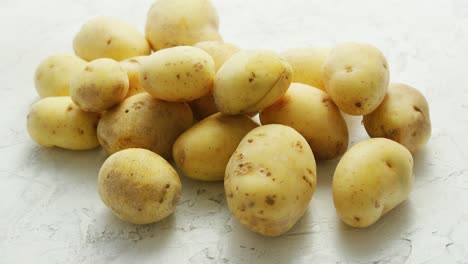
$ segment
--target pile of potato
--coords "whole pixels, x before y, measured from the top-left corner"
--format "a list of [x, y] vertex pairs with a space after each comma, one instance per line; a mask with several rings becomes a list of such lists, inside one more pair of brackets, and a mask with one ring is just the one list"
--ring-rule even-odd
[[[310, 202], [317, 184], [316, 160], [340, 159], [333, 177], [333, 196], [337, 214], [346, 224], [356, 227], [367, 227], [407, 198], [412, 189], [413, 175], [413, 153], [425, 145], [432, 133], [427, 100], [419, 91], [405, 84], [390, 83], [389, 67], [383, 53], [371, 45], [356, 43], [341, 43], [332, 48], [307, 48], [291, 49], [280, 54], [266, 50], [244, 50], [223, 41], [218, 31], [218, 17], [210, 0], [157, 0], [148, 11], [145, 36], [129, 23], [116, 18], [98, 17], [85, 23], [72, 41], [75, 54], [51, 55], [38, 66], [35, 76], [35, 86], [41, 99], [33, 105], [27, 119], [28, 132], [33, 140], [43, 146], [79, 150], [102, 146], [110, 156], [103, 164], [98, 177], [98, 191], [103, 202], [121, 219], [136, 224], [145, 224], [160, 221], [174, 212], [181, 192], [181, 182], [177, 173], [168, 161], [172, 160], [187, 177], [202, 181], [223, 181], [228, 206], [233, 215], [244, 225], [253, 231], [268, 236], [278, 236], [289, 230], [302, 217]], [[348, 150], [348, 127], [341, 113], [363, 116], [363, 124], [371, 139], [360, 142]], [[250, 118], [258, 113], [261, 126]]]

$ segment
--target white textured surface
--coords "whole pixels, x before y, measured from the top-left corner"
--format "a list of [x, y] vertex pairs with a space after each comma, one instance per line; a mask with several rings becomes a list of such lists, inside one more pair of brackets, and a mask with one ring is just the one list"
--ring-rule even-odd
[[[96, 174], [106, 155], [101, 150], [76, 152], [38, 147], [29, 139], [25, 129], [26, 114], [31, 103], [37, 99], [32, 80], [35, 68], [41, 59], [50, 54], [71, 51], [71, 39], [85, 20], [96, 15], [107, 15], [125, 18], [143, 29], [146, 13], [151, 1], [75, 0], [1, 0], [0, 5], [0, 24], [2, 35], [0, 43], [0, 110], [1, 114], [0, 143], [0, 263], [289, 263], [468, 263], [468, 91], [468, 0], [443, 0], [423, 1], [391, 0], [384, 1], [362, 0], [351, 1], [339, 0], [319, 1], [215, 0], [221, 21], [221, 31], [226, 40], [247, 48], [266, 48], [280, 51], [287, 48], [311, 45], [332, 45], [337, 42], [352, 40], [371, 43], [383, 50], [389, 62], [392, 80], [411, 84], [423, 91], [430, 103], [434, 135], [426, 148], [415, 155], [415, 188], [409, 200], [391, 212], [372, 227], [361, 230], [349, 228], [339, 222], [333, 207], [330, 184], [335, 162], [319, 163], [318, 187], [307, 213], [291, 231], [279, 238], [267, 238], [251, 233], [230, 216], [226, 207], [222, 183], [206, 184], [183, 179], [183, 192], [179, 207], [174, 215], [160, 223], [146, 226], [135, 226], [117, 220], [101, 202], [96, 191]], [[353, 143], [367, 137], [357, 118], [348, 118]]]

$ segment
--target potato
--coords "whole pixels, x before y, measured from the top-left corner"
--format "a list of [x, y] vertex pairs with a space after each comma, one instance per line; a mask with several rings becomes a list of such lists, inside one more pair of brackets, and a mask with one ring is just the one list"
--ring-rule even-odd
[[221, 40], [218, 30], [219, 23], [217, 13], [210, 0], [157, 0], [150, 8], [147, 16], [146, 27], [146, 37], [154, 50], [158, 50], [178, 46], [192, 45], [198, 42], [213, 40], [217, 41]]
[[328, 48], [312, 47], [310, 48], [297, 48], [288, 50], [282, 53], [281, 56], [283, 59], [289, 63], [292, 69], [292, 82], [296, 82], [310, 85], [319, 89], [326, 92], [324, 83], [323, 82], [323, 65], [326, 58], [332, 49]]
[[131, 148], [117, 152], [109, 157], [104, 163], [99, 171], [98, 180], [98, 192], [105, 205], [110, 208], [117, 217], [125, 221], [135, 224], [147, 224], [159, 221], [167, 217], [173, 213], [178, 202], [181, 191], [181, 183], [177, 173], [168, 162], [158, 155], [146, 149]]
[[139, 57], [135, 57], [124, 60], [120, 62], [120, 66], [126, 71], [129, 81], [129, 87], [128, 92], [126, 96], [126, 98], [131, 96], [135, 94], [145, 92], [145, 91], [141, 85], [140, 86], [139, 74], [143, 61], [148, 57], [146, 56], [137, 56]]
[[188, 103], [192, 110], [194, 117], [198, 120], [203, 120], [203, 119], [212, 115], [218, 112], [219, 112], [216, 106], [213, 95], [210, 91], [208, 94], [198, 99], [188, 102]]
[[279, 100], [272, 105], [264, 109], [260, 114], [260, 119], [262, 124], [271, 124], [275, 123], [289, 126], [297, 130], [308, 142], [314, 154], [317, 159], [332, 159], [341, 155], [346, 151], [348, 144], [348, 132], [346, 123], [339, 110], [328, 95], [322, 91], [314, 87], [299, 83], [292, 83], [285, 95]]
[[291, 67], [274, 52], [261, 50], [249, 50], [238, 52], [228, 59], [216, 74], [213, 93], [218, 110], [226, 114], [243, 114], [259, 111], [271, 105], [285, 93], [291, 82]]
[[92, 112], [100, 112], [104, 111], [118, 103], [124, 99], [128, 92], [129, 86], [129, 82], [127, 74], [123, 69], [118, 62], [111, 59], [107, 59], [98, 59], [90, 62], [71, 80], [70, 87], [70, 94], [73, 101], [76, 104], [85, 111]]
[[126, 21], [117, 18], [107, 17], [96, 17], [85, 23], [75, 37], [73, 41], [73, 47], [76, 55], [85, 60], [89, 61], [101, 58], [109, 58], [120, 61], [128, 58], [150, 54], [151, 50], [149, 45], [143, 34], [138, 31], [139, 30]]
[[370, 45], [355, 43], [344, 43], [338, 45], [331, 51], [326, 60], [323, 67], [323, 79], [327, 92], [338, 107], [344, 112], [351, 115], [365, 115], [370, 113], [376, 109], [384, 99], [388, 87], [389, 79], [389, 73], [387, 61], [382, 53], [376, 48]]
[[351, 226], [356, 227], [366, 227], [371, 225], [376, 222], [379, 218], [408, 198], [412, 188], [413, 180], [413, 172], [412, 174], [413, 160], [411, 154], [405, 147], [393, 141], [383, 138], [376, 138], [363, 141], [350, 148], [344, 155], [338, 164], [333, 177], [333, 197], [336, 210], [342, 221]]
[[282, 125], [275, 124], [258, 127], [249, 132], [243, 139], [227, 164], [224, 183], [228, 206], [230, 210], [241, 223], [254, 232], [268, 236], [278, 236], [289, 230], [301, 218], [308, 206], [316, 186], [316, 166], [313, 154], [305, 139], [292, 128]]
[[183, 133], [175, 142], [173, 148], [173, 155], [176, 165], [183, 171], [185, 175], [196, 180], [209, 181], [219, 181], [224, 179], [226, 166], [231, 156], [244, 136], [251, 130], [258, 126], [255, 122], [248, 117], [243, 115], [233, 116], [225, 115], [221, 113], [217, 113], [201, 121]]
[[368, 134], [372, 137], [383, 137], [391, 139], [403, 145], [413, 153], [425, 145], [431, 136], [431, 124], [428, 104], [425, 98], [419, 91], [412, 87], [401, 83], [394, 83], [389, 86], [387, 95], [381, 105], [375, 111], [363, 117], [363, 123]]
[[61, 54], [59, 55], [53, 55], [48, 57], [42, 61], [36, 70], [34, 79], [37, 92], [40, 97], [61, 96], [69, 96], [69, 85], [71, 78], [85, 67], [86, 62], [80, 58], [73, 55], [65, 54]]
[[99, 119], [99, 114], [86, 112], [78, 108], [72, 101], [70, 97], [63, 96], [61, 97], [50, 97], [44, 98], [34, 104], [33, 105], [27, 117], [27, 129], [30, 136], [37, 144], [47, 147], [51, 147], [55, 146], [67, 149], [76, 150], [80, 150], [91, 149], [99, 146], [96, 133], [96, 129]]
[[140, 75], [141, 84], [146, 91], [154, 97], [167, 101], [178, 102], [187, 102], [201, 97], [205, 95], [211, 90], [215, 73], [213, 60], [209, 54], [198, 48], [187, 46], [180, 46], [161, 50], [148, 57], [141, 66]]
[[148, 93], [140, 93], [126, 99], [121, 103], [103, 114], [98, 126], [97, 132], [99, 141], [108, 154], [112, 154], [123, 149], [132, 148], [143, 148], [148, 149], [160, 155], [166, 159], [171, 159], [172, 146], [176, 139], [181, 134], [191, 126], [193, 122], [193, 118], [190, 108], [184, 103], [180, 103], [168, 102], [153, 98]]

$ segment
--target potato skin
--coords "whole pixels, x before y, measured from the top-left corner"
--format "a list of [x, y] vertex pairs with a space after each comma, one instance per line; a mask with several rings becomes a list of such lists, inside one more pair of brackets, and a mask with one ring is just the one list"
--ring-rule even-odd
[[181, 134], [193, 124], [193, 118], [190, 108], [184, 103], [176, 103], [163, 101], [152, 97], [146, 93], [140, 93], [126, 99], [121, 103], [115, 107], [105, 112], [102, 116], [97, 128], [98, 138], [99, 142], [108, 154], [112, 154], [123, 149], [132, 148], [144, 148], [152, 151], [167, 159], [171, 158], [172, 145], [180, 134]]
[[389, 73], [387, 61], [382, 53], [376, 48], [370, 45], [357, 43], [344, 43], [336, 46], [327, 57], [323, 67], [323, 79], [327, 92], [331, 97], [337, 106], [344, 112], [351, 115], [365, 115], [370, 113], [376, 109], [384, 99], [388, 87], [389, 79]]
[[271, 105], [285, 93], [291, 82], [291, 67], [274, 52], [262, 50], [247, 50], [238, 52], [225, 62], [216, 74], [213, 93], [217, 107], [220, 112], [227, 114], [243, 114], [257, 112]]
[[150, 46], [144, 36], [132, 25], [126, 21], [117, 18], [107, 17], [96, 17], [85, 23], [75, 37], [73, 41], [73, 47], [76, 55], [85, 60], [89, 61], [101, 58], [110, 58], [119, 61], [129, 58], [138, 56], [149, 55], [151, 52]]
[[297, 83], [292, 83], [285, 95], [279, 100], [272, 105], [264, 109], [260, 114], [260, 119], [262, 124], [281, 124], [289, 126], [297, 130], [308, 142], [314, 154], [317, 159], [332, 159], [341, 155], [346, 151], [348, 144], [348, 132], [346, 123], [339, 110], [328, 95], [322, 91], [314, 87], [305, 84]]
[[198, 123], [183, 133], [176, 141], [173, 147], [173, 157], [178, 167], [183, 171], [185, 175], [196, 180], [209, 181], [219, 181], [223, 180], [227, 163], [240, 142], [247, 133], [258, 126], [255, 122], [245, 115], [231, 116], [218, 113], [212, 115]]
[[363, 117], [363, 123], [368, 134], [372, 137], [385, 137], [400, 143], [412, 152], [415, 152], [426, 144], [431, 135], [431, 123], [428, 103], [423, 95], [416, 89], [408, 85], [399, 83], [391, 83], [389, 87], [387, 95], [381, 105], [373, 112]]
[[181, 191], [181, 183], [178, 174], [167, 161], [155, 153], [145, 149], [132, 148], [120, 151], [110, 156], [104, 163], [99, 171], [98, 180], [98, 192], [105, 205], [110, 208], [117, 217], [125, 221], [135, 224], [147, 224], [159, 221], [167, 217], [173, 213], [178, 202]]
[[403, 146], [391, 140], [383, 138], [374, 138], [360, 142], [348, 150], [337, 165], [333, 178], [333, 197], [336, 210], [341, 220], [347, 224], [354, 227], [366, 227], [372, 225], [382, 216], [402, 202], [407, 199], [411, 191], [413, 182], [413, 175], [412, 171], [413, 163], [413, 159], [411, 153]]
[[127, 94], [125, 98], [127, 98], [135, 94], [145, 92], [144, 88], [140, 85], [139, 74], [141, 67], [141, 66], [143, 62], [148, 56], [137, 56], [139, 57], [134, 57], [124, 60], [120, 62], [120, 65], [124, 71], [126, 71], [129, 81], [129, 88]]
[[305, 139], [292, 128], [282, 125], [273, 124], [259, 127], [254, 129], [245, 136], [227, 164], [224, 184], [228, 207], [233, 214], [241, 223], [254, 232], [267, 236], [278, 236], [288, 231], [301, 218], [308, 206], [316, 186], [316, 166], [313, 154]]
[[48, 97], [44, 98], [32, 105], [31, 109], [27, 117], [27, 129], [30, 136], [37, 144], [47, 147], [51, 147], [55, 146], [67, 149], [76, 150], [82, 150], [91, 149], [99, 146], [96, 133], [96, 129], [99, 119], [99, 114], [86, 112], [78, 108], [72, 101], [70, 97]]

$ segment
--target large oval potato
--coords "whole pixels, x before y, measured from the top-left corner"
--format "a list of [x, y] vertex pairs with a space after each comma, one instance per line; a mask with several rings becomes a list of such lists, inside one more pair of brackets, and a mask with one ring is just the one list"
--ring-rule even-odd
[[117, 18], [105, 17], [96, 17], [85, 23], [75, 37], [73, 43], [73, 47], [77, 55], [83, 59], [89, 61], [101, 58], [110, 58], [119, 61], [129, 58], [139, 56], [151, 54], [150, 46], [144, 36], [132, 25], [126, 21]]
[[326, 60], [323, 67], [323, 79], [327, 92], [331, 97], [337, 106], [344, 112], [351, 115], [365, 115], [370, 113], [376, 109], [384, 99], [388, 87], [389, 79], [389, 71], [387, 62], [383, 54], [376, 48], [370, 45], [357, 43], [344, 43], [338, 45], [331, 51]]
[[178, 202], [181, 191], [181, 183], [177, 173], [168, 162], [158, 155], [148, 150], [144, 149], [133, 148], [120, 151], [112, 155], [105, 161], [100, 170], [98, 176], [98, 192], [105, 205], [110, 208], [117, 217], [125, 221], [135, 224], [147, 224], [159, 221], [167, 217], [173, 213]]
[[170, 159], [173, 145], [178, 136], [190, 127], [193, 123], [193, 119], [190, 107], [184, 103], [167, 102], [152, 97], [146, 93], [140, 93], [126, 99], [115, 107], [107, 111], [103, 114], [98, 126], [98, 138], [100, 143], [107, 153], [111, 154], [123, 149], [132, 148], [143, 148], [148, 149], [160, 155], [166, 159]]
[[139, 74], [143, 61], [149, 56], [137, 56], [139, 57], [134, 57], [121, 61], [120, 64], [124, 71], [126, 71], [129, 81], [129, 88], [126, 97], [129, 97], [138, 93], [140, 93], [145, 92], [144, 88], [140, 85]]
[[173, 148], [173, 157], [178, 167], [183, 171], [185, 175], [196, 180], [211, 181], [216, 181], [223, 180], [225, 172], [226, 166], [232, 154], [236, 149], [239, 143], [246, 134], [253, 129], [258, 126], [255, 122], [248, 117], [243, 115], [233, 116], [225, 115], [221, 113], [217, 113], [201, 121], [183, 133], [175, 142]]
[[292, 83], [285, 95], [279, 100], [272, 105], [264, 109], [260, 114], [260, 119], [262, 124], [271, 124], [275, 123], [289, 126], [297, 130], [308, 142], [314, 154], [317, 159], [332, 159], [341, 155], [346, 151], [348, 144], [348, 132], [346, 123], [339, 110], [328, 95], [322, 91], [314, 87], [299, 83]]
[[245, 136], [230, 159], [226, 169], [224, 185], [229, 209], [240, 222], [254, 232], [268, 236], [278, 236], [289, 230], [301, 218], [308, 206], [316, 186], [316, 166], [313, 154], [305, 139], [292, 128], [282, 125], [266, 125], [254, 129]]
[[403, 146], [391, 140], [383, 138], [376, 138], [363, 141], [350, 148], [344, 155], [338, 164], [333, 177], [333, 197], [336, 210], [342, 221], [351, 226], [356, 227], [366, 227], [372, 225], [382, 216], [402, 202], [407, 199], [411, 191], [413, 182], [413, 172], [412, 174], [413, 161], [411, 153]]
[[96, 129], [99, 119], [99, 114], [86, 112], [82, 110], [73, 103], [70, 97], [61, 96], [63, 97], [50, 97], [44, 98], [34, 104], [33, 105], [27, 117], [27, 129], [30, 136], [34, 141], [40, 145], [47, 147], [51, 147], [55, 146], [67, 149], [76, 150], [80, 150], [91, 149], [99, 146], [96, 133]]
[[274, 52], [261, 50], [249, 50], [238, 52], [225, 62], [216, 74], [213, 93], [218, 110], [226, 114], [243, 114], [257, 112], [271, 105], [285, 93], [291, 82], [291, 67]]
[[412, 87], [401, 83], [390, 84], [387, 95], [382, 103], [376, 110], [369, 114], [364, 116], [363, 123], [368, 134], [372, 137], [383, 137], [391, 139], [403, 145], [412, 152], [416, 151], [426, 144], [430, 137], [431, 133], [431, 123], [428, 103], [423, 95], [419, 91]]

